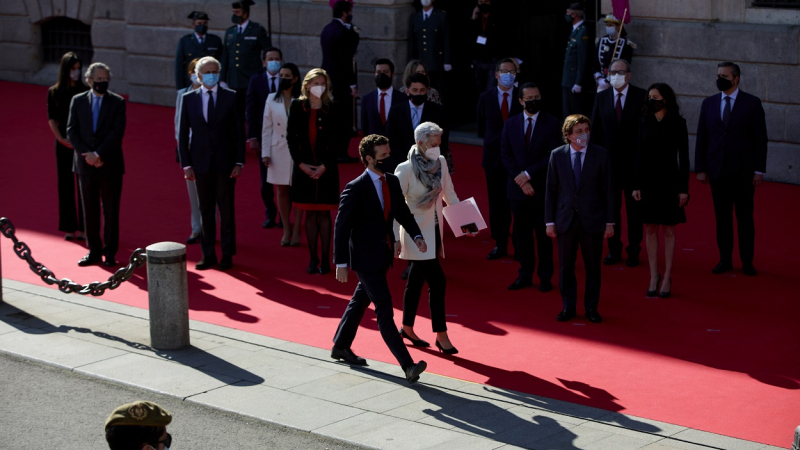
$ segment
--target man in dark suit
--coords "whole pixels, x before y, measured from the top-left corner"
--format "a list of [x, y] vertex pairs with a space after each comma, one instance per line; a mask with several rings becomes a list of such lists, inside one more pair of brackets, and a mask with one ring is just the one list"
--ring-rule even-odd
[[[392, 165], [387, 172], [392, 172], [397, 165], [407, 160], [407, 156], [412, 146], [416, 144], [414, 137], [414, 131], [420, 123], [429, 122], [435, 123], [444, 129], [440, 146], [441, 152], [449, 161], [452, 157], [449, 147], [449, 128], [446, 122], [444, 108], [440, 105], [427, 100], [427, 91], [429, 87], [428, 77], [421, 74], [413, 74], [408, 78], [406, 87], [408, 100], [394, 106], [390, 111], [386, 126], [386, 135], [389, 139], [392, 152]], [[452, 166], [449, 172], [453, 172]]]
[[377, 89], [365, 95], [362, 99], [361, 105], [362, 119], [361, 127], [364, 135], [377, 134], [382, 135], [386, 135], [386, 123], [392, 107], [399, 104], [407, 102], [407, 96], [391, 86], [394, 78], [395, 67], [392, 61], [388, 59], [382, 58], [375, 61], [375, 79]]
[[621, 219], [621, 204], [620, 197], [624, 196], [626, 208], [626, 218], [628, 245], [626, 249], [627, 257], [626, 266], [631, 267], [637, 266], [640, 261], [639, 257], [643, 235], [643, 224], [636, 212], [636, 201], [632, 198], [638, 138], [639, 120], [642, 115], [642, 110], [647, 98], [647, 92], [643, 89], [629, 84], [631, 76], [631, 68], [628, 62], [623, 60], [615, 60], [609, 68], [609, 81], [611, 88], [600, 92], [597, 96], [592, 117], [593, 142], [607, 149], [610, 153], [616, 211], [614, 235], [608, 239], [609, 252], [603, 261], [607, 266], [621, 261], [622, 246]]
[[516, 290], [532, 285], [532, 277], [536, 264], [534, 249], [534, 231], [538, 249], [539, 261], [538, 276], [540, 280], [539, 288], [540, 292], [549, 292], [552, 288], [552, 276], [554, 272], [552, 239], [546, 235], [545, 214], [545, 200], [547, 169], [551, 151], [560, 145], [562, 138], [559, 119], [540, 111], [541, 97], [539, 88], [533, 83], [525, 83], [520, 87], [518, 103], [525, 108], [523, 114], [513, 116], [506, 121], [502, 131], [501, 144], [501, 154], [504, 167], [507, 172], [507, 197], [510, 201], [514, 220], [514, 232], [516, 247], [516, 259], [521, 263], [517, 278], [507, 289]]
[[573, 3], [566, 11], [566, 18], [572, 28], [567, 45], [562, 75], [562, 112], [564, 117], [575, 114], [590, 115], [594, 98], [594, 92], [596, 85], [593, 78], [591, 68], [591, 60], [593, 53], [592, 42], [589, 38], [589, 33], [584, 22], [584, 7], [579, 3]]
[[[85, 73], [86, 82], [92, 88], [88, 92], [74, 96], [71, 101], [67, 130], [68, 139], [74, 149], [73, 170], [78, 176], [84, 216], [85, 234], [90, 252], [78, 262], [79, 266], [88, 266], [102, 262], [105, 267], [113, 267], [117, 265], [115, 257], [119, 247], [119, 215], [124, 165], [122, 142], [126, 126], [126, 104], [122, 97], [108, 90], [111, 75], [110, 68], [102, 63], [92, 63]], [[100, 236], [101, 209], [103, 218], [103, 237]]]
[[219, 262], [219, 269], [224, 270], [232, 268], [232, 256], [236, 254], [234, 195], [236, 179], [240, 176], [245, 159], [244, 116], [235, 104], [236, 92], [218, 85], [220, 69], [220, 63], [212, 57], [206, 57], [197, 62], [196, 72], [203, 87], [184, 94], [180, 120], [179, 137], [179, 152], [186, 179], [196, 181], [203, 232], [201, 242], [203, 257], [196, 266], [196, 270], [206, 270], [218, 264], [215, 250], [216, 230], [216, 211], [219, 210], [222, 258]]
[[406, 204], [402, 189], [396, 177], [385, 171], [385, 165], [390, 153], [389, 141], [383, 136], [369, 135], [360, 142], [359, 151], [367, 170], [355, 180], [349, 182], [342, 193], [334, 230], [334, 260], [337, 280], [343, 283], [348, 281], [348, 266], [357, 274], [359, 281], [352, 298], [344, 313], [335, 335], [331, 357], [356, 365], [366, 365], [366, 361], [353, 353], [351, 347], [359, 325], [370, 302], [374, 303], [378, 327], [385, 342], [403, 369], [409, 383], [415, 383], [427, 366], [423, 360], [415, 364], [403, 342], [393, 319], [393, 308], [386, 275], [395, 254], [399, 254], [399, 237], [394, 235], [393, 223], [396, 219], [409, 234], [415, 236], [414, 241], [420, 251], [426, 253], [427, 246], [415, 219]]
[[753, 265], [755, 232], [753, 216], [755, 187], [762, 183], [767, 161], [767, 132], [764, 111], [760, 99], [739, 89], [740, 67], [730, 61], [718, 64], [717, 87], [722, 92], [706, 98], [702, 103], [697, 132], [695, 166], [698, 180], [705, 184], [710, 182], [715, 213], [717, 245], [719, 249], [720, 261], [712, 271], [716, 275], [732, 270], [733, 232], [733, 210], [735, 210], [738, 232], [740, 257], [744, 275], [754, 276], [757, 272]]
[[198, 11], [194, 11], [187, 17], [193, 20], [194, 32], [183, 36], [179, 41], [176, 54], [175, 67], [175, 75], [176, 89], [180, 90], [192, 85], [187, 69], [189, 64], [192, 60], [207, 56], [212, 56], [218, 59], [220, 58], [223, 50], [222, 41], [218, 36], [207, 33], [209, 17], [205, 12]]
[[600, 323], [602, 319], [597, 309], [600, 295], [603, 239], [611, 237], [614, 232], [615, 212], [610, 158], [605, 148], [589, 143], [590, 121], [586, 116], [574, 115], [566, 118], [562, 128], [562, 134], [567, 144], [552, 151], [548, 165], [545, 200], [546, 234], [552, 238], [557, 237], [559, 257], [559, 284], [563, 308], [557, 317], [557, 321], [568, 321], [576, 315], [577, 292], [577, 282], [575, 274], [575, 265], [579, 248], [582, 255], [586, 272], [586, 284], [584, 297], [585, 315], [592, 323]]
[[[280, 80], [279, 72], [283, 62], [281, 49], [270, 47], [263, 52], [262, 59], [266, 71], [251, 77], [247, 91], [246, 102], [247, 141], [251, 150], [256, 151], [257, 155], [261, 154], [261, 141], [264, 109], [268, 95], [279, 90]], [[261, 180], [260, 193], [265, 209], [265, 220], [262, 224], [262, 228], [271, 228], [277, 225], [277, 209], [274, 200], [274, 190], [272, 185], [266, 181], [268, 169], [265, 164], [259, 162]]]
[[506, 58], [496, 63], [495, 74], [498, 85], [480, 95], [477, 110], [478, 136], [483, 138], [482, 166], [485, 172], [489, 206], [489, 225], [492, 238], [495, 242], [495, 246], [486, 257], [490, 260], [499, 259], [507, 255], [509, 228], [511, 224], [511, 209], [507, 194], [508, 174], [501, 160], [501, 136], [504, 124], [508, 118], [517, 115], [523, 110], [517, 99], [520, 93], [514, 86], [516, 75], [516, 66], [511, 58]]
[[221, 63], [220, 81], [227, 83], [226, 87], [235, 91], [237, 108], [244, 115], [247, 89], [251, 77], [263, 71], [262, 58], [262, 52], [271, 47], [271, 40], [263, 26], [249, 19], [250, 6], [255, 4], [252, 0], [243, 0], [232, 3], [232, 22], [235, 24], [226, 30]]
[[343, 163], [356, 162], [359, 158], [351, 158], [348, 153], [351, 138], [354, 131], [354, 99], [359, 97], [357, 86], [357, 77], [355, 68], [354, 57], [360, 40], [358, 28], [352, 25], [352, 4], [344, 0], [335, 2], [333, 9], [333, 19], [322, 31], [320, 38], [322, 53], [322, 61], [321, 68], [327, 72], [332, 84], [331, 91], [335, 100], [332, 106], [332, 118], [334, 118], [334, 134], [331, 147], [337, 156], [338, 162]]
[[443, 73], [452, 70], [450, 47], [450, 39], [446, 13], [433, 7], [434, 0], [425, 0], [422, 4], [422, 10], [414, 13], [409, 17], [408, 40], [408, 59], [420, 59], [425, 66], [432, 86], [441, 92], [443, 88]]

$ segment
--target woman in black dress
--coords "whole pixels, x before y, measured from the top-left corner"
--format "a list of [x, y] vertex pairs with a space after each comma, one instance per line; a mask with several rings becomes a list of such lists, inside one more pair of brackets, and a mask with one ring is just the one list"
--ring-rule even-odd
[[72, 97], [89, 89], [82, 80], [82, 64], [76, 53], [68, 52], [61, 58], [57, 83], [48, 89], [47, 100], [48, 123], [56, 139], [57, 182], [59, 213], [59, 230], [66, 233], [65, 239], [70, 240], [76, 239], [80, 240], [84, 239], [83, 228], [83, 215], [79, 194], [76, 201], [77, 179], [72, 170], [74, 151], [72, 146], [67, 139], [66, 129]]
[[[655, 296], [661, 282], [659, 294], [663, 299], [670, 296], [672, 284], [672, 272], [675, 244], [675, 225], [686, 222], [684, 207], [688, 201], [689, 159], [687, 126], [685, 119], [681, 116], [674, 91], [666, 83], [655, 83], [648, 88], [648, 99], [643, 117], [640, 122], [635, 180], [635, 189], [631, 195], [638, 201], [639, 213], [646, 228], [646, 242], [650, 271], [650, 284], [647, 291], [647, 296], [651, 297]], [[658, 266], [659, 228], [663, 228], [665, 256], [665, 270], [662, 281]]]
[[[339, 199], [339, 177], [336, 154], [329, 148], [333, 131], [330, 113], [330, 106], [332, 102], [330, 79], [324, 69], [311, 69], [304, 78], [301, 89], [301, 96], [291, 103], [287, 128], [287, 138], [289, 149], [294, 165], [290, 194], [290, 198], [294, 206], [306, 212], [306, 220], [305, 225], [310, 255], [310, 262], [307, 268], [309, 274], [317, 273], [324, 274], [330, 272], [332, 231], [331, 211], [338, 209]], [[321, 258], [317, 251], [318, 239], [321, 244]]]

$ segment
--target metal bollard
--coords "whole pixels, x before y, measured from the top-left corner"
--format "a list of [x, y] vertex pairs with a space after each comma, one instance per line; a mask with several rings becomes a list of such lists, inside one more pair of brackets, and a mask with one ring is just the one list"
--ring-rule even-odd
[[174, 350], [190, 346], [188, 307], [188, 291], [186, 261], [186, 246], [175, 242], [161, 242], [146, 247], [150, 322], [150, 334], [152, 347], [162, 350]]
[[3, 302], [3, 288], [2, 267], [2, 247], [0, 244], [0, 304], [4, 303]]
[[791, 450], [800, 450], [800, 426], [798, 426], [795, 431], [794, 436], [793, 444], [791, 448]]

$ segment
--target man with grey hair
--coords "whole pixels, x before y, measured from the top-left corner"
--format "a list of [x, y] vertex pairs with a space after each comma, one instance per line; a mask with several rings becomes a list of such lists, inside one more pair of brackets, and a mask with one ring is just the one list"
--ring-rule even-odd
[[202, 85], [199, 89], [184, 94], [180, 120], [179, 143], [179, 156], [187, 180], [196, 180], [203, 233], [201, 241], [203, 257], [196, 266], [196, 270], [206, 270], [218, 264], [215, 248], [216, 234], [215, 214], [218, 207], [220, 215], [220, 234], [222, 258], [219, 262], [219, 269], [224, 270], [232, 268], [232, 256], [236, 254], [234, 196], [236, 179], [240, 176], [245, 159], [244, 111], [236, 106], [236, 91], [219, 86], [220, 63], [214, 57], [203, 57], [197, 64], [195, 70]]
[[[100, 263], [107, 267], [117, 266], [115, 258], [119, 245], [119, 213], [124, 165], [122, 150], [122, 141], [126, 126], [126, 104], [122, 97], [108, 90], [111, 74], [110, 67], [98, 62], [90, 65], [84, 75], [91, 90], [73, 97], [71, 102], [67, 130], [68, 139], [74, 148], [73, 171], [78, 175], [84, 214], [85, 233], [90, 252], [77, 263], [82, 267]], [[101, 212], [103, 216], [103, 237], [100, 236]]]

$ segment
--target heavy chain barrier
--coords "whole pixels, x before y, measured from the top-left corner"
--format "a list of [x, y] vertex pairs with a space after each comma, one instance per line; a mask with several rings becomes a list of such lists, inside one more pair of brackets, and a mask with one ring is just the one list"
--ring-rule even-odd
[[60, 291], [66, 293], [74, 293], [85, 295], [101, 296], [108, 289], [113, 290], [132, 277], [134, 271], [146, 263], [146, 254], [144, 249], [138, 248], [131, 254], [128, 265], [119, 269], [104, 282], [92, 282], [86, 285], [81, 285], [67, 278], [61, 279], [56, 278], [54, 274], [42, 264], [38, 262], [32, 257], [32, 253], [28, 245], [18, 240], [15, 234], [15, 228], [8, 218], [2, 217], [0, 221], [0, 231], [2, 235], [12, 240], [14, 251], [20, 259], [25, 260], [33, 272], [49, 285], [57, 285]]

